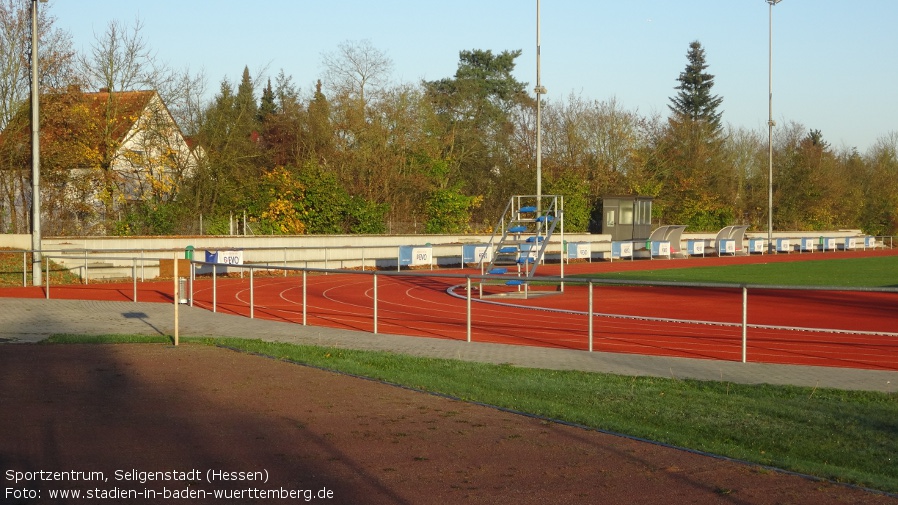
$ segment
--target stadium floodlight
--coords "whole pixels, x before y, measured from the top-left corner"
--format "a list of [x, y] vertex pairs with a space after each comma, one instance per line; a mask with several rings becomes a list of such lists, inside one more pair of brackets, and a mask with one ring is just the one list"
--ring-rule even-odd
[[[38, 27], [38, 1], [32, 0], [32, 22], [31, 73], [31, 92], [32, 114], [31, 123], [32, 139], [32, 263], [33, 285], [38, 286], [42, 285], [41, 233], [40, 190], [39, 103]], [[38, 0], [46, 4], [47, 0]]]
[[536, 5], [537, 9], [536, 16], [536, 86], [534, 90], [536, 97], [536, 182], [537, 212], [541, 214], [542, 185], [541, 160], [542, 156], [541, 147], [541, 105], [542, 95], [546, 93], [546, 88], [541, 85], [540, 54], [541, 50], [540, 45], [540, 1], [537, 0]]
[[775, 123], [773, 119], [772, 94], [772, 18], [773, 6], [781, 2], [783, 0], [765, 0], [769, 5], [769, 49], [768, 70], [769, 108], [768, 131], [768, 253], [774, 252], [773, 235], [773, 156], [772, 133]]

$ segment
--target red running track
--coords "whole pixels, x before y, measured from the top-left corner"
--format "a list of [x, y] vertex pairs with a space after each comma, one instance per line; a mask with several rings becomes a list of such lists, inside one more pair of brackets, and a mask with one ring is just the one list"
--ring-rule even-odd
[[[749, 291], [746, 358], [752, 362], [898, 370], [898, 324], [898, 295], [891, 293], [759, 290]], [[740, 361], [742, 357], [742, 290], [688, 288], [597, 286], [594, 290], [593, 349], [597, 351]], [[471, 335], [472, 341], [585, 350], [589, 348], [587, 287], [568, 283], [563, 293], [521, 300], [503, 297], [480, 300], [472, 293]], [[377, 275], [377, 332], [461, 340], [467, 339], [466, 301], [463, 278]], [[368, 274], [307, 275], [305, 315], [307, 324], [370, 332], [374, 330], [374, 275]], [[254, 277], [253, 282], [252, 309], [253, 317], [301, 323], [304, 311], [302, 277]], [[678, 268], [723, 263], [789, 261], [898, 254], [892, 251], [861, 252], [672, 260], [606, 262], [565, 266], [565, 274], [627, 269]], [[250, 279], [218, 279], [216, 308], [219, 312], [250, 315]], [[132, 300], [132, 283], [51, 287], [52, 298]], [[138, 300], [172, 303], [173, 282], [138, 283]], [[200, 279], [194, 284], [193, 305], [212, 310], [212, 280]], [[0, 296], [45, 296], [39, 288], [9, 288], [0, 290]], [[541, 267], [540, 274], [557, 275], [558, 265]], [[447, 293], [454, 286], [455, 297]]]

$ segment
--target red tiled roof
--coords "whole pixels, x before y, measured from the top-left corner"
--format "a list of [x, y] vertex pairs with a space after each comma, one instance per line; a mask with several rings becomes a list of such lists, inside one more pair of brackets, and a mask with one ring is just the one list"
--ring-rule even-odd
[[[52, 159], [53, 154], [63, 154], [70, 165], [81, 166], [95, 163], [97, 157], [104, 158], [108, 148], [116, 149], [126, 140], [126, 136], [156, 94], [152, 90], [142, 91], [80, 93], [77, 89], [70, 89], [64, 92], [50, 93], [41, 96], [41, 150]], [[25, 103], [0, 135], [0, 150], [7, 150], [14, 146], [30, 145], [30, 125], [31, 117], [29, 103]], [[94, 158], [93, 163], [85, 158]]]

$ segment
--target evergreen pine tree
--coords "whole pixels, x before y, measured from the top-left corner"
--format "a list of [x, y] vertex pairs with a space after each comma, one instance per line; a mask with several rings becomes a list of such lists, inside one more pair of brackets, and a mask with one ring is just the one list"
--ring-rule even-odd
[[670, 109], [674, 114], [674, 120], [679, 121], [705, 122], [716, 132], [720, 127], [722, 112], [717, 110], [722, 102], [722, 98], [711, 93], [714, 82], [714, 75], [705, 72], [708, 66], [705, 59], [705, 52], [699, 41], [694, 41], [690, 44], [687, 56], [688, 62], [686, 68], [678, 77], [679, 85], [674, 88], [680, 90], [675, 97], [671, 97]]
[[258, 120], [262, 123], [266, 118], [267, 116], [276, 113], [277, 109], [275, 101], [275, 95], [270, 78], [268, 80], [267, 85], [262, 92], [258, 113]]

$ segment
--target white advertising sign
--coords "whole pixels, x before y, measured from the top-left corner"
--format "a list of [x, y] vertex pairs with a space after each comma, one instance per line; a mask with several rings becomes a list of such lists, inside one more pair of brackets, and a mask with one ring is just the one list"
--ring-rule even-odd
[[243, 265], [243, 251], [239, 250], [224, 250], [218, 252], [218, 263], [222, 264], [239, 265]]
[[412, 254], [411, 265], [416, 266], [427, 265], [431, 265], [431, 253], [432, 249], [429, 247], [423, 247], [417, 248], [417, 247], [412, 249]]

